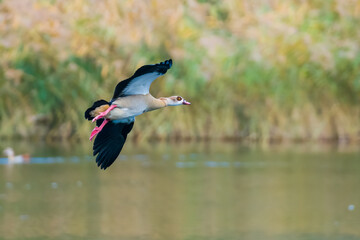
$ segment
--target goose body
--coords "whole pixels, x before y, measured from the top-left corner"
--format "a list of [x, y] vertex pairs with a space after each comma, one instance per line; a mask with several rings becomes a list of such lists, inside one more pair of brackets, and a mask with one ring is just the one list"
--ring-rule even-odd
[[93, 147], [93, 156], [97, 155], [96, 160], [97, 164], [104, 170], [112, 164], [120, 153], [128, 135], [134, 125], [135, 117], [144, 113], [169, 106], [187, 105], [191, 104], [179, 96], [155, 98], [149, 92], [150, 85], [156, 78], [166, 73], [172, 66], [172, 59], [168, 60], [157, 64], [143, 66], [136, 71], [133, 76], [118, 83], [115, 89], [112, 99], [108, 102], [104, 100], [98, 100], [89, 108], [85, 111], [85, 118], [89, 120], [96, 121], [96, 126], [90, 135], [90, 140], [96, 136]]
[[113, 120], [125, 119], [134, 117], [146, 112], [158, 109], [166, 106], [166, 103], [162, 100], [157, 99], [150, 94], [144, 95], [132, 95], [124, 97], [121, 97], [115, 100], [112, 104], [118, 106], [108, 113], [107, 118]]

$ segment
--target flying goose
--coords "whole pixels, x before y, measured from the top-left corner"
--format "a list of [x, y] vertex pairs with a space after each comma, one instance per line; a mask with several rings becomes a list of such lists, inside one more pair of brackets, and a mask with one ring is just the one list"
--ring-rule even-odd
[[142, 66], [135, 72], [133, 76], [118, 83], [116, 87], [112, 98], [110, 102], [103, 100], [99, 100], [93, 103], [91, 107], [86, 110], [85, 114], [85, 118], [92, 121], [96, 121], [96, 126], [91, 133], [90, 140], [96, 135], [93, 147], [93, 156], [97, 155], [96, 159], [97, 165], [104, 169], [110, 166], [116, 159], [120, 153], [126, 140], [128, 133], [132, 130], [136, 116], [140, 115], [146, 112], [151, 111], [169, 106], [190, 105], [190, 103], [180, 96], [176, 96], [155, 98], [149, 92], [150, 85], [158, 77], [165, 74], [172, 65], [172, 60], [170, 59], [157, 64]]

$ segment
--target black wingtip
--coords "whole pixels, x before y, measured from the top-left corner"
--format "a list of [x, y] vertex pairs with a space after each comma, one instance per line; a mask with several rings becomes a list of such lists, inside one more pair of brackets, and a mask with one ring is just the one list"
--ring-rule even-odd
[[167, 59], [169, 60], [165, 60], [165, 61], [160, 63], [160, 65], [168, 65], [168, 68], [171, 68], [172, 66], [172, 59]]
[[106, 170], [106, 169], [108, 166], [104, 164], [104, 161], [100, 161], [99, 159], [99, 162], [97, 158], [96, 160], [97, 162], [97, 166], [100, 167], [101, 170]]
[[157, 71], [162, 74], [165, 74], [169, 68], [170, 69], [172, 66], [172, 59], [167, 59], [169, 60], [166, 60], [157, 64], [154, 65], [157, 66]]
[[[120, 153], [122, 147], [121, 145], [121, 148], [115, 147], [112, 148], [108, 146], [104, 146], [100, 151], [96, 159], [96, 160], [98, 167], [99, 167], [104, 170], [112, 164], [116, 159]], [[122, 146], [124, 144], [124, 142], [122, 142]]]

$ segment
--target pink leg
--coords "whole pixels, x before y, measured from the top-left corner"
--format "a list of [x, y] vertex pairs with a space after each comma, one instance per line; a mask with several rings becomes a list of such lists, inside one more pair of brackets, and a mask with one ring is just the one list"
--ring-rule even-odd
[[91, 133], [91, 135], [89, 139], [91, 141], [103, 128], [110, 120], [108, 119], [104, 119], [104, 120], [100, 126], [99, 127], [95, 127]]
[[113, 109], [117, 107], [116, 105], [111, 105], [106, 111], [102, 112], [91, 121], [93, 122], [99, 119], [103, 118]]

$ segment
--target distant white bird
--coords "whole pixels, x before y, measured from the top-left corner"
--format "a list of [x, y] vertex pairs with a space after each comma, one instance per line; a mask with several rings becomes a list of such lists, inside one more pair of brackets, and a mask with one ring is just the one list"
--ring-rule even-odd
[[8, 164], [17, 164], [28, 163], [30, 159], [30, 156], [27, 154], [26, 154], [15, 156], [14, 150], [10, 147], [7, 147], [3, 152], [8, 158]]

